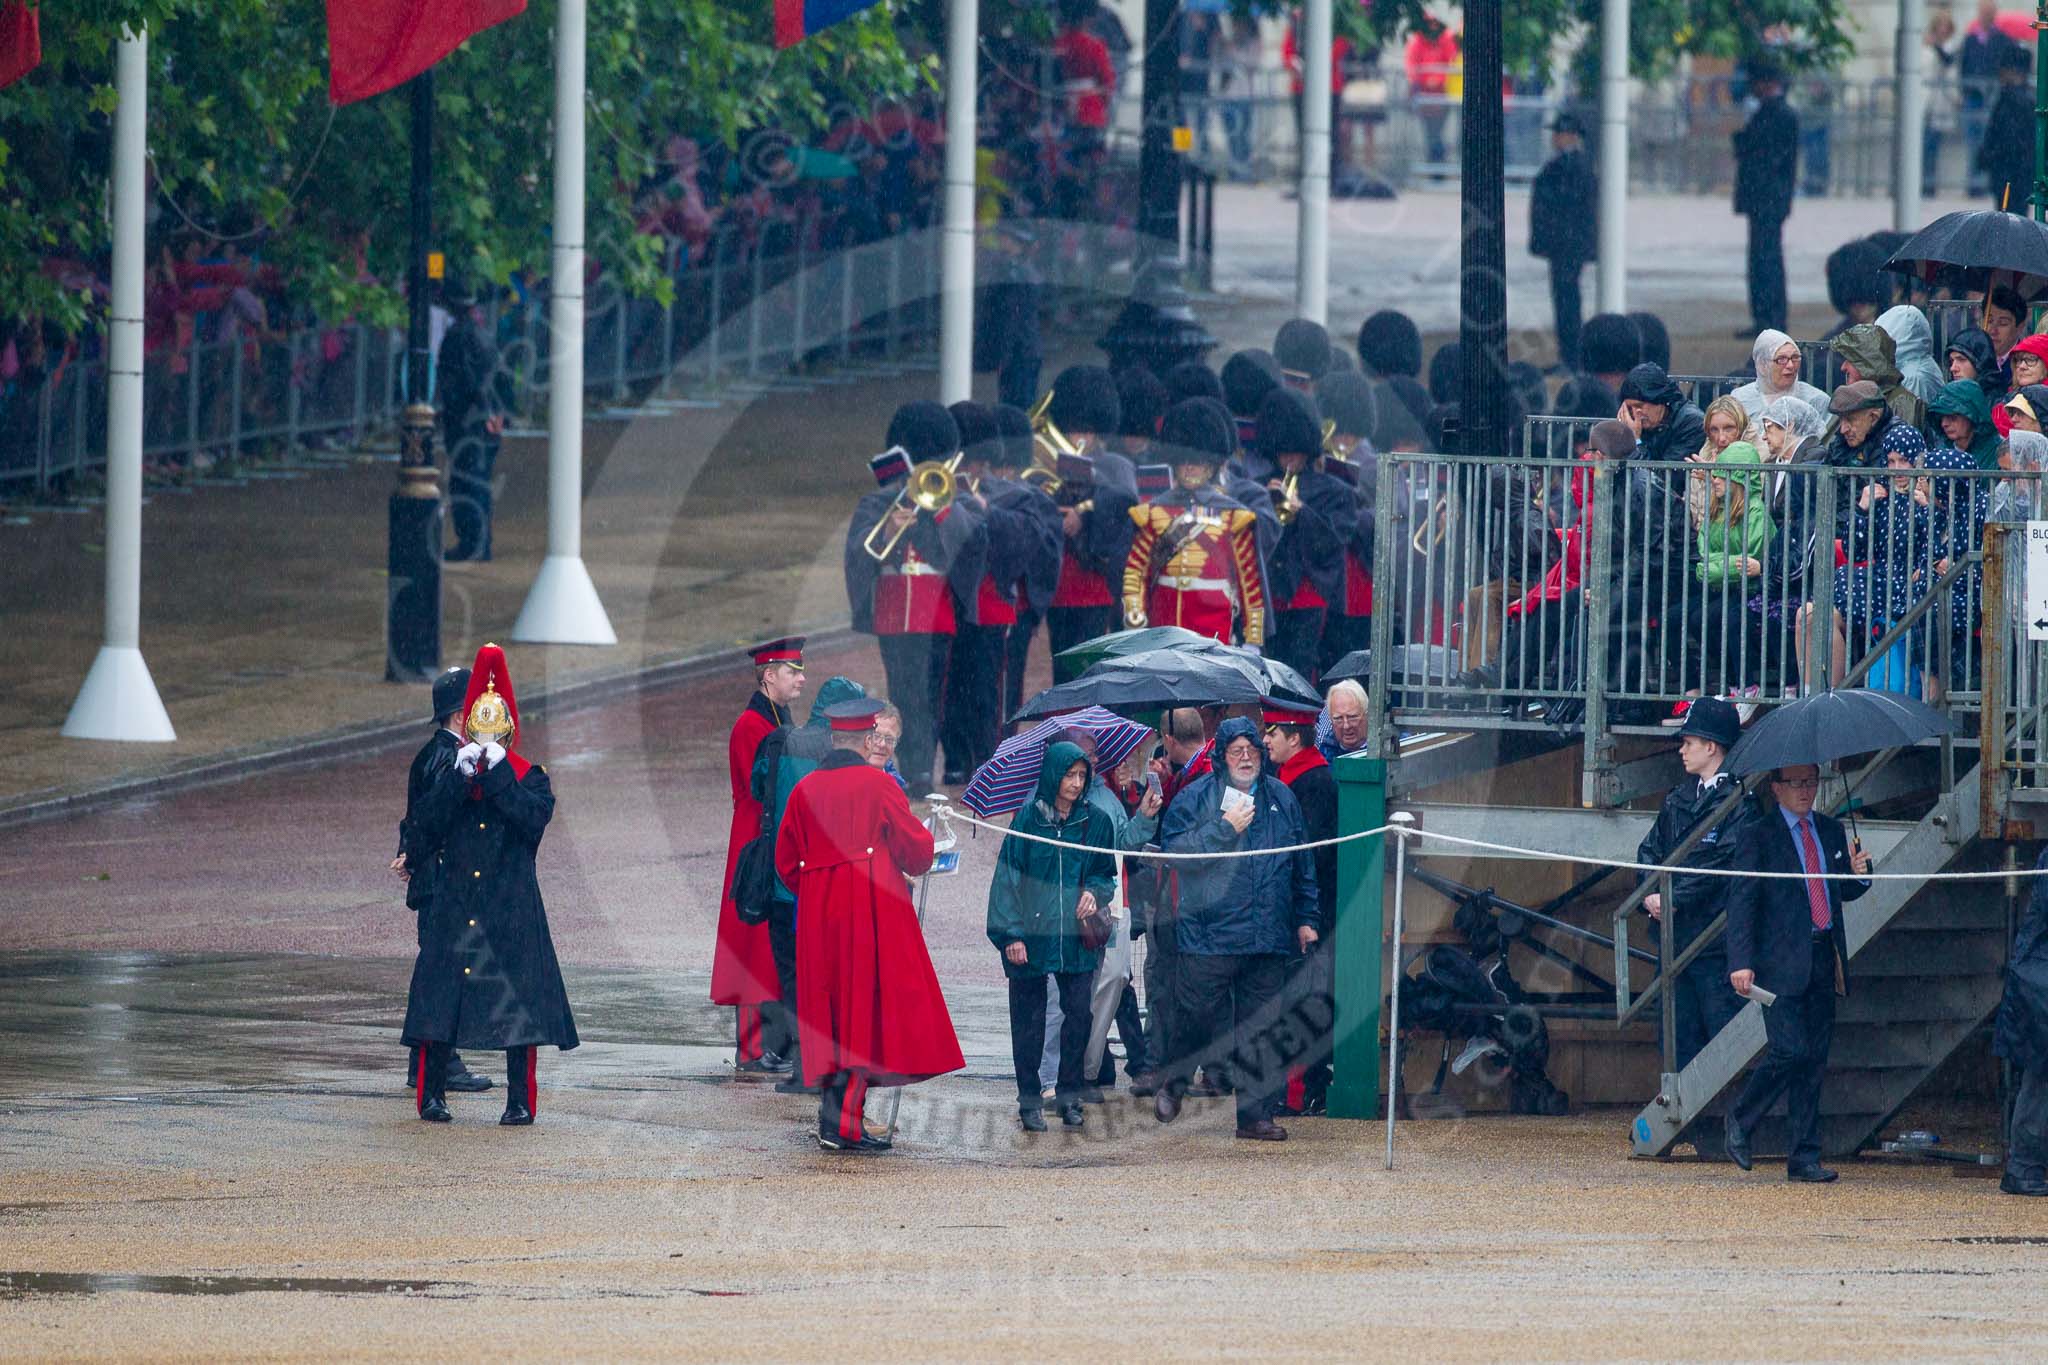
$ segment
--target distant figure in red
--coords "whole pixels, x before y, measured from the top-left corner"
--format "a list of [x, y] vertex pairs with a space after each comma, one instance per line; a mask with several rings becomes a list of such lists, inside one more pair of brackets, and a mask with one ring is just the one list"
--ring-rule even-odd
[[736, 1071], [745, 1075], [764, 1075], [789, 1071], [787, 1052], [793, 1039], [792, 1002], [782, 1002], [770, 925], [746, 923], [739, 918], [731, 894], [731, 882], [740, 849], [763, 833], [763, 807], [753, 796], [751, 778], [759, 745], [779, 727], [793, 723], [791, 708], [804, 686], [803, 637], [786, 637], [750, 649], [758, 686], [733, 726], [728, 745], [729, 780], [733, 808], [709, 996], [714, 1004], [736, 1006]]
[[903, 790], [888, 773], [869, 764], [861, 748], [885, 706], [872, 698], [829, 707], [833, 751], [792, 789], [775, 849], [778, 874], [797, 896], [798, 987], [797, 1018], [804, 1081], [821, 1086], [818, 1137], [821, 1148], [841, 1152], [875, 1152], [891, 1144], [865, 1131], [862, 1111], [867, 1087], [910, 1084], [960, 1069], [964, 1061], [905, 880], [929, 871], [935, 854], [933, 835], [913, 814]]
[[1115, 87], [1117, 75], [1106, 44], [1087, 27], [1097, 8], [1097, 0], [1060, 0], [1059, 11], [1062, 26], [1053, 46], [1063, 84], [1070, 97], [1069, 145], [1078, 157], [1099, 151], [1104, 143], [1108, 122], [1109, 98]]

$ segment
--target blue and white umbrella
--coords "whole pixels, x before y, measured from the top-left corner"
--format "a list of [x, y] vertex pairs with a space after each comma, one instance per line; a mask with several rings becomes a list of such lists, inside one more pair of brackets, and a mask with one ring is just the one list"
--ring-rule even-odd
[[1021, 808], [1036, 792], [1046, 747], [1063, 738], [1069, 729], [1085, 731], [1095, 737], [1098, 771], [1113, 772], [1152, 732], [1150, 728], [1095, 706], [1049, 718], [1003, 741], [993, 755], [972, 776], [961, 797], [961, 804], [984, 820]]

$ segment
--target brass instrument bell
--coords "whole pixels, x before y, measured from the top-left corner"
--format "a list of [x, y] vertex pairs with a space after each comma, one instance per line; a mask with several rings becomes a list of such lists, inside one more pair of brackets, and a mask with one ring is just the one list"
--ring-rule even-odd
[[876, 541], [882, 537], [895, 513], [905, 511], [938, 514], [951, 505], [957, 493], [957, 468], [962, 458], [959, 452], [946, 461], [929, 460], [913, 465], [903, 487], [863, 541], [863, 549], [878, 562], [888, 561], [914, 522], [905, 522], [878, 547]]

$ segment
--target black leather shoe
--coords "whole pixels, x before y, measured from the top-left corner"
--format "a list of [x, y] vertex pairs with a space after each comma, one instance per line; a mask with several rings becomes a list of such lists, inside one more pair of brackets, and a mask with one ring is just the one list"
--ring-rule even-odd
[[1042, 1109], [1020, 1109], [1019, 1118], [1022, 1129], [1027, 1132], [1041, 1133], [1047, 1131], [1047, 1127]]
[[1084, 1104], [1100, 1105], [1106, 1103], [1106, 1097], [1103, 1089], [1097, 1086], [1086, 1086], [1080, 1092], [1080, 1101]]
[[1182, 1106], [1181, 1097], [1170, 1087], [1162, 1087], [1156, 1092], [1154, 1108], [1155, 1118], [1161, 1123], [1170, 1123], [1179, 1116]]
[[858, 1140], [848, 1140], [836, 1135], [829, 1136], [820, 1134], [817, 1139], [822, 1150], [843, 1154], [875, 1153], [888, 1150], [888, 1144], [879, 1142], [865, 1135]]
[[1751, 1170], [1753, 1162], [1749, 1136], [1741, 1127], [1731, 1111], [1724, 1120], [1724, 1146], [1729, 1159], [1745, 1172]]
[[1134, 1074], [1130, 1079], [1130, 1092], [1132, 1096], [1140, 1098], [1151, 1097], [1158, 1093], [1161, 1083], [1156, 1073], [1147, 1071]]
[[2001, 1192], [2012, 1195], [2037, 1197], [2048, 1196], [2048, 1179], [2035, 1178], [2031, 1179], [2018, 1178], [2008, 1172], [2001, 1178], [2000, 1187]]
[[1838, 1173], [1834, 1170], [1816, 1164], [1790, 1168], [1787, 1174], [1788, 1181], [1802, 1183], [1829, 1183], [1838, 1179]]
[[737, 1075], [748, 1077], [760, 1077], [778, 1074], [788, 1068], [770, 1065], [770, 1055], [765, 1055], [750, 1061], [736, 1063], [734, 1069]]
[[429, 1099], [419, 1108], [419, 1117], [424, 1121], [438, 1123], [448, 1123], [453, 1117], [442, 1099]]
[[1077, 1102], [1069, 1102], [1060, 1106], [1059, 1113], [1062, 1122], [1066, 1127], [1075, 1128], [1083, 1126], [1085, 1121], [1083, 1106]]
[[793, 1068], [793, 1059], [772, 1051], [765, 1051], [759, 1060], [766, 1070], [779, 1073], [790, 1072]]
[[1269, 1119], [1262, 1119], [1253, 1124], [1237, 1128], [1235, 1135], [1238, 1139], [1277, 1142], [1286, 1140], [1288, 1135], [1286, 1129]]
[[534, 1122], [534, 1115], [524, 1102], [517, 1098], [508, 1096], [506, 1107], [499, 1121], [501, 1126], [528, 1126]]
[[949, 786], [955, 786], [964, 785], [968, 777], [964, 770], [955, 768], [947, 768], [942, 775], [942, 785]]
[[815, 1095], [820, 1093], [820, 1087], [805, 1084], [801, 1076], [795, 1073], [775, 1083], [774, 1089], [777, 1093], [799, 1095]]
[[891, 1150], [893, 1146], [893, 1139], [887, 1136], [886, 1130], [878, 1131], [870, 1128], [864, 1130], [863, 1144], [864, 1150], [883, 1151]]
[[481, 1093], [490, 1090], [494, 1082], [488, 1077], [472, 1072], [458, 1055], [451, 1055], [445, 1083], [445, 1090], [463, 1093]]

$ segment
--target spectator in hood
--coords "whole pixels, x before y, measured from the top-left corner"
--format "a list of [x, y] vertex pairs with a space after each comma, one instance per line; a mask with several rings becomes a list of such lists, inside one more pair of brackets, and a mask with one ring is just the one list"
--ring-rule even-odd
[[1786, 333], [1775, 329], [1765, 329], [1757, 334], [1751, 351], [1755, 380], [1733, 390], [1730, 396], [1740, 403], [1752, 418], [1758, 417], [1770, 403], [1781, 397], [1796, 397], [1812, 405], [1816, 411], [1825, 408], [1829, 396], [1824, 391], [1799, 379], [1803, 356], [1798, 343]]
[[1620, 390], [1621, 406], [1616, 418], [1629, 426], [1639, 442], [1632, 458], [1654, 462], [1678, 462], [1694, 454], [1705, 441], [1705, 420], [1699, 407], [1686, 398], [1682, 390], [1661, 366], [1646, 362], [1631, 369]]
[[2048, 421], [2048, 385], [2028, 385], [2009, 397], [2000, 409], [2007, 419], [2009, 432], [2042, 432]]
[[1917, 429], [1925, 424], [1926, 402], [1906, 386], [1895, 358], [1895, 343], [1891, 334], [1875, 322], [1851, 328], [1835, 340], [1834, 350], [1842, 362], [1845, 382], [1852, 385], [1860, 380], [1875, 383], [1894, 413]]
[[[1284, 1079], [1283, 1063], [1257, 1042], [1285, 980], [1288, 960], [1315, 943], [1320, 912], [1312, 853], [1304, 850], [1285, 855], [1182, 862], [1180, 882], [1178, 999], [1176, 1013], [1183, 1051], [1155, 1099], [1155, 1116], [1164, 1123], [1178, 1117], [1191, 1063], [1200, 1059], [1228, 1060], [1235, 1087], [1238, 1138], [1261, 1141], [1283, 1141], [1288, 1133], [1272, 1120]], [[1250, 719], [1232, 718], [1216, 729], [1214, 769], [1175, 799], [1164, 817], [1161, 840], [1167, 852], [1208, 854], [1282, 848], [1307, 842], [1305, 821], [1292, 791], [1267, 769], [1258, 730]]]
[[1878, 317], [1875, 325], [1885, 330], [1894, 340], [1894, 359], [1905, 387], [1925, 403], [1933, 400], [1945, 381], [1940, 367], [1934, 359], [1932, 330], [1925, 315], [1918, 307], [1902, 304], [1889, 309]]
[[1979, 385], [1970, 380], [1954, 380], [1947, 384], [1928, 406], [1929, 414], [1939, 426], [1947, 447], [1962, 451], [1970, 456], [1977, 469], [1997, 468], [2002, 443], [1993, 423], [1990, 403]]
[[1971, 327], [1957, 333], [1949, 339], [1946, 352], [1947, 372], [1951, 379], [1965, 379], [1975, 381], [1994, 404], [2006, 394], [2007, 381], [2001, 370], [1990, 338], [1981, 328]]

